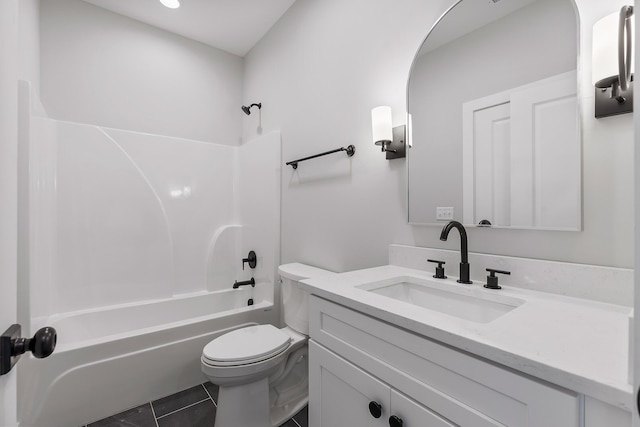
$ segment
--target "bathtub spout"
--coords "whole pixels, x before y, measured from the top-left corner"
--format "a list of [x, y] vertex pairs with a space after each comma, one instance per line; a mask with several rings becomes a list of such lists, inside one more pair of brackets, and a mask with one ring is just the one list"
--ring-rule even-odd
[[255, 281], [253, 277], [250, 280], [238, 282], [239, 281], [235, 281], [234, 286], [233, 284], [233, 289], [236, 289], [240, 287], [241, 286], [252, 285], [250, 286], [255, 287]]

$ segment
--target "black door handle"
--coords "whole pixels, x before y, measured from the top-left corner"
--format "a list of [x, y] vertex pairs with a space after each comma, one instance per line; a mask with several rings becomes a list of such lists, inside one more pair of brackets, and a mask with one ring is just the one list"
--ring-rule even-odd
[[29, 339], [21, 337], [21, 326], [18, 324], [14, 324], [3, 333], [0, 337], [0, 375], [4, 375], [10, 371], [19, 359], [19, 356], [30, 350], [36, 358], [45, 358], [51, 355], [55, 349], [57, 342], [57, 334], [55, 329], [51, 327], [45, 327], [38, 330], [33, 337]]

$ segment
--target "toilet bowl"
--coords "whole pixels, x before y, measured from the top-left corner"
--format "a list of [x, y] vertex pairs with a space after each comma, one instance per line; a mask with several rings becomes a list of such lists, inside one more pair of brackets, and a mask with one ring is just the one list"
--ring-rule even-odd
[[308, 320], [308, 294], [299, 287], [299, 280], [334, 273], [303, 264], [293, 263], [280, 266], [279, 273], [281, 278], [283, 311], [286, 327], [280, 329], [270, 324], [249, 326], [229, 332], [213, 340], [204, 347], [201, 359], [202, 371], [211, 382], [219, 386], [218, 405], [216, 413], [215, 427], [270, 427], [279, 426], [303, 408], [308, 403], [308, 364], [307, 360]]

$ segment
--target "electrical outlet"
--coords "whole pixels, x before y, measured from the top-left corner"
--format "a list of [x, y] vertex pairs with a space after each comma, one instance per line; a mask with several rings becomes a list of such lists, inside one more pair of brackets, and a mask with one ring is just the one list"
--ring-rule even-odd
[[436, 220], [440, 220], [445, 221], [453, 220], [454, 214], [454, 208], [452, 207], [437, 207], [436, 210]]

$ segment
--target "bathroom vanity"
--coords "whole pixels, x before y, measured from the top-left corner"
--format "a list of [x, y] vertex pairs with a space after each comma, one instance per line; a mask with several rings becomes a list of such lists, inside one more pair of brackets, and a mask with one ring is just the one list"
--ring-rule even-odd
[[449, 426], [614, 427], [631, 425], [632, 391], [628, 381], [628, 341], [629, 307], [504, 285], [502, 290], [487, 290], [475, 277], [472, 285], [458, 284], [452, 276], [446, 279], [433, 279], [433, 272], [396, 265], [388, 265], [304, 282], [310, 293], [310, 425], [315, 427], [344, 426]]

